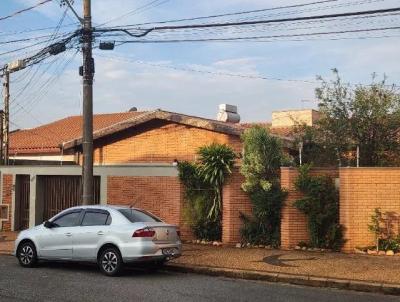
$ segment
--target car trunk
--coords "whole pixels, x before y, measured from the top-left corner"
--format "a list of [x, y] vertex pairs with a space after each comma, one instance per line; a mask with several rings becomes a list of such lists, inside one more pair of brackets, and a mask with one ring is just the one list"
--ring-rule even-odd
[[177, 227], [173, 225], [169, 225], [164, 223], [150, 222], [148, 223], [142, 223], [147, 227], [153, 229], [156, 233], [153, 239], [154, 242], [161, 243], [171, 243], [175, 242], [179, 240], [179, 237], [177, 233]]

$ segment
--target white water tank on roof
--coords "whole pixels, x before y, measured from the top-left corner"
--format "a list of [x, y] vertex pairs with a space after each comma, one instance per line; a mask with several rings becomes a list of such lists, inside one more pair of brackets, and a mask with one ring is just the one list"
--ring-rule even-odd
[[237, 106], [233, 105], [225, 104], [220, 104], [219, 107], [219, 111], [217, 116], [217, 120], [219, 121], [233, 123], [239, 123], [240, 121], [240, 116], [238, 113]]

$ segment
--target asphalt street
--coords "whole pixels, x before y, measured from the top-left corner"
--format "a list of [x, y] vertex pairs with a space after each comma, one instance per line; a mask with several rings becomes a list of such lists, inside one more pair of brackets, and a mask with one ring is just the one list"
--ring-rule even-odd
[[295, 286], [280, 284], [239, 280], [190, 274], [162, 272], [153, 272], [146, 270], [128, 269], [121, 277], [111, 278], [103, 276], [94, 265], [50, 263], [40, 264], [38, 268], [28, 269], [20, 267], [14, 257], [8, 256], [0, 256], [0, 302], [31, 301], [105, 301], [109, 302], [126, 301], [262, 301], [274, 302], [309, 301], [338, 301], [342, 302], [371, 301], [400, 301], [400, 297], [388, 296], [339, 290]]

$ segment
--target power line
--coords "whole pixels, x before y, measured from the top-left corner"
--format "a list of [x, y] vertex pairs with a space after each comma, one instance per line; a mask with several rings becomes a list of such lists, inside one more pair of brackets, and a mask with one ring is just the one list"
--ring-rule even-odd
[[[364, 21], [368, 25], [376, 24], [385, 27], [389, 27], [391, 23], [395, 22], [398, 20], [393, 18], [391, 19], [387, 18], [377, 19], [381, 17], [390, 17], [400, 14], [398, 13], [392, 13], [388, 14], [382, 14], [357, 17], [348, 17], [341, 19], [341, 23], [332, 23], [336, 20], [314, 20], [290, 23], [285, 24], [263, 25], [259, 28], [260, 25], [242, 28], [240, 27], [234, 29], [230, 29], [229, 32], [233, 37], [241, 33], [259, 31], [268, 31], [269, 33], [275, 31], [295, 31], [325, 28], [328, 30], [332, 31], [332, 27], [343, 27], [348, 30], [351, 25], [362, 25]], [[186, 39], [189, 34], [190, 37], [197, 36], [204, 34], [225, 34], [225, 32], [220, 31], [216, 32], [211, 29], [201, 29], [194, 32], [191, 30], [185, 29], [183, 33], [179, 33], [178, 38], [183, 39], [182, 36]], [[158, 36], [164, 38], [163, 40], [177, 39], [174, 31], [170, 33], [171, 37], [165, 33], [156, 33], [151, 42]], [[124, 35], [123, 33], [100, 33], [99, 35], [106, 38]], [[309, 26], [300, 26], [307, 23], [308, 24], [316, 24]], [[374, 17], [374, 21], [366, 20]]]
[[347, 17], [354, 16], [358, 16], [378, 14], [396, 12], [400, 12], [400, 7], [395, 7], [397, 8], [392, 8], [375, 10], [361, 11], [341, 13], [309, 16], [276, 19], [262, 20], [251, 21], [235, 22], [218, 23], [204, 24], [180, 25], [176, 26], [166, 26], [156, 27], [148, 29], [137, 29], [140, 30], [146, 31], [150, 30], [153, 31], [172, 30], [183, 29], [206, 28], [238, 26], [262, 24], [278, 23], [298, 21], [315, 20], [321, 20], [326, 19]]
[[[377, 14], [394, 13], [400, 11], [400, 7], [383, 9], [376, 10], [360, 11], [340, 13], [319, 15], [285, 18], [260, 20], [237, 22], [214, 23], [202, 24], [195, 24], [172, 26], [162, 26], [150, 28], [137, 28], [137, 33], [132, 33], [128, 28], [118, 28], [98, 29], [94, 31], [99, 33], [122, 32], [130, 36], [137, 38], [147, 36], [149, 33], [157, 31], [174, 30], [201, 29], [234, 27], [249, 26], [273, 24], [280, 23], [278, 24], [298, 21], [327, 20], [335, 18], [372, 16]], [[223, 41], [246, 40], [265, 38], [271, 38], [264, 36], [257, 36], [253, 37], [208, 38], [196, 39], [181, 39], [159, 40], [148, 40], [126, 41], [117, 41], [121, 43], [166, 43], [189, 42]], [[312, 36], [316, 34], [321, 35], [327, 35], [327, 32], [319, 32], [321, 33], [303, 34]], [[368, 29], [367, 31], [371, 30], [375, 31], [379, 29]], [[330, 32], [330, 34], [334, 34], [337, 32]], [[344, 33], [344, 31], [339, 33]]]
[[173, 69], [174, 70], [186, 71], [204, 74], [208, 74], [220, 76], [236, 77], [241, 78], [261, 80], [276, 81], [297, 82], [301, 82], [310, 84], [314, 84], [318, 82], [309, 80], [291, 79], [287, 79], [275, 77], [263, 76], [253, 75], [249, 75], [234, 73], [223, 72], [213, 71], [202, 70], [186, 67], [180, 67], [168, 65], [151, 63], [138, 60], [132, 60], [129, 58], [124, 58], [113, 56], [115, 57], [108, 57], [103, 55], [99, 55], [99, 56], [107, 59], [127, 62], [144, 65], [161, 68]]
[[[45, 38], [52, 37], [52, 40], [54, 36], [53, 32], [52, 34], [45, 35], [32, 37], [28, 38], [24, 38], [12, 40], [4, 41], [0, 41], [0, 44], [8, 44], [24, 42], [41, 39]], [[67, 35], [71, 33], [63, 33], [56, 36], [58, 38]], [[48, 41], [46, 41], [42, 43], [46, 43]]]
[[[28, 81], [25, 85], [21, 90], [17, 92], [13, 98], [12, 102], [14, 102], [19, 96], [23, 94], [25, 90], [29, 87], [39, 70], [41, 66], [41, 64], [39, 64], [36, 69], [34, 73], [33, 73]], [[58, 23], [53, 33], [52, 32], [52, 36], [53, 37], [48, 40], [49, 44], [41, 51], [47, 50], [50, 44], [50, 43], [54, 41], [61, 26], [66, 16], [66, 10], [65, 10]], [[38, 83], [39, 81], [42, 77], [51, 67], [57, 59], [57, 56], [42, 72], [36, 79], [35, 83]], [[35, 63], [40, 63], [44, 60], [43, 59], [39, 59], [39, 61], [34, 61], [28, 65], [28, 67], [37, 64]], [[24, 60], [28, 62], [34, 58], [32, 57]], [[46, 56], [42, 57], [46, 59]], [[35, 55], [38, 56], [38, 54]]]
[[294, 8], [308, 6], [317, 4], [321, 4], [331, 2], [336, 2], [339, 0], [327, 0], [323, 1], [318, 1], [301, 4], [284, 6], [274, 7], [255, 10], [242, 11], [238, 12], [221, 14], [205, 16], [177, 19], [160, 21], [141, 23], [134, 24], [121, 26], [115, 26], [118, 27], [127, 27], [147, 25], [154, 24], [158, 24], [173, 23], [187, 21], [193, 21], [197, 20], [217, 18], [222, 17], [239, 15], [246, 14], [262, 12], [269, 11], [284, 9], [290, 8]]
[[210, 42], [239, 41], [257, 40], [264, 39], [271, 39], [295, 37], [320, 36], [338, 34], [352, 33], [371, 32], [378, 31], [395, 30], [399, 30], [400, 26], [394, 26], [392, 27], [373, 28], [365, 29], [345, 30], [341, 31], [319, 32], [291, 34], [260, 36], [237, 37], [219, 38], [212, 38], [190, 39], [186, 39], [164, 40], [148, 40], [114, 41], [122, 44], [129, 43], [169, 43], [192, 42]]
[[[33, 32], [49, 30], [53, 30], [57, 27], [54, 26], [50, 26], [52, 27], [45, 27], [39, 28], [29, 29], [18, 31], [5, 32], [0, 31], [0, 36], [14, 36], [17, 34], [23, 34]], [[63, 28], [68, 27], [69, 27], [73, 25], [77, 25], [77, 22], [73, 22], [75, 23], [72, 23], [60, 26]]]
[[154, 0], [150, 2], [133, 10], [126, 13], [120, 16], [109, 20], [97, 26], [102, 26], [104, 25], [128, 16], [137, 14], [138, 13], [142, 13], [142, 12], [161, 5], [165, 3], [170, 1], [171, 0], [166, 0], [159, 2], [161, 0]]
[[5, 20], [9, 18], [11, 18], [17, 15], [22, 13], [33, 9], [51, 1], [53, 0], [44, 0], [40, 2], [33, 6], [17, 11], [9, 15], [2, 17], [0, 17], [0, 21]]
[[[20, 108], [13, 115], [17, 115], [21, 110], [30, 115], [35, 105], [43, 99], [49, 92], [51, 86], [57, 83], [63, 73], [76, 56], [79, 51], [75, 51], [69, 59], [61, 61], [59, 65], [56, 68], [56, 75], [51, 76], [36, 90], [35, 95], [33, 95], [27, 103], [23, 106], [21, 104], [17, 104]], [[39, 123], [41, 122], [36, 119]]]

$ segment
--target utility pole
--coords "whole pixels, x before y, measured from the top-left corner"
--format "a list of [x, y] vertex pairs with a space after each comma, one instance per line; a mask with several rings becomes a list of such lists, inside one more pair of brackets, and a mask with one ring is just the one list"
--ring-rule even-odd
[[91, 0], [83, 0], [83, 18], [81, 18], [72, 6], [73, 0], [61, 0], [61, 5], [67, 5], [82, 25], [82, 34], [81, 41], [82, 45], [83, 63], [80, 68], [79, 72], [83, 79], [83, 122], [82, 145], [82, 204], [87, 205], [93, 203], [93, 119], [93, 79], [95, 70], [94, 67], [94, 60], [92, 56], [92, 51], [93, 31], [91, 17]]
[[94, 65], [94, 61], [92, 57], [92, 33], [91, 10], [91, 0], [83, 0], [83, 21], [82, 42], [83, 64], [82, 68], [83, 84], [83, 134], [82, 138], [83, 158], [82, 174], [83, 182], [83, 190], [82, 203], [85, 205], [93, 203], [93, 125], [93, 87]]
[[7, 165], [8, 165], [9, 153], [9, 100], [10, 94], [9, 89], [10, 73], [8, 69], [9, 68], [6, 68], [3, 75], [3, 87], [4, 109], [4, 116], [2, 120], [2, 164]]

